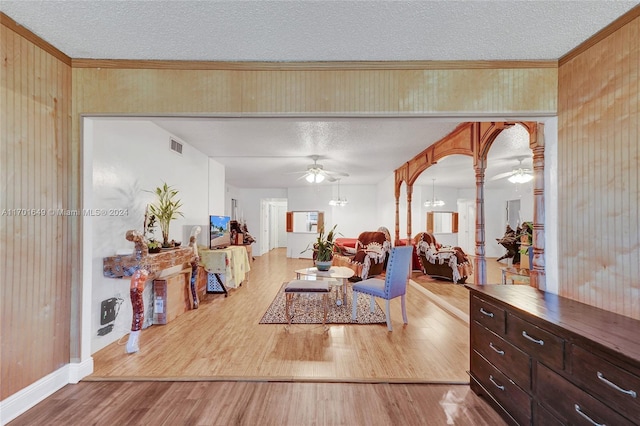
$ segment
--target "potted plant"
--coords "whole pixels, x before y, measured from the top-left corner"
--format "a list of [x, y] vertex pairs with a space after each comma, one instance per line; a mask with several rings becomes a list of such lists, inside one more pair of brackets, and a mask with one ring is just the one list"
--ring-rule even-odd
[[161, 243], [155, 240], [149, 240], [147, 244], [148, 249], [149, 253], [159, 253], [161, 250]]
[[532, 268], [533, 264], [533, 222], [527, 221], [522, 224], [519, 235], [521, 244], [520, 254], [527, 254], [529, 258], [529, 268]]
[[147, 240], [147, 246], [149, 253], [159, 253], [161, 250], [161, 243], [155, 240], [155, 232], [156, 218], [154, 214], [149, 215], [145, 212], [145, 237]]
[[336, 225], [334, 225], [325, 237], [324, 231], [324, 227], [320, 228], [318, 236], [313, 246], [309, 246], [301, 253], [303, 253], [309, 250], [313, 250], [316, 267], [320, 271], [328, 271], [331, 267], [334, 249], [334, 240]]
[[183, 213], [179, 210], [182, 205], [180, 200], [175, 199], [178, 193], [178, 190], [174, 189], [165, 182], [163, 186], [155, 188], [155, 193], [157, 198], [156, 203], [150, 205], [149, 209], [152, 215], [157, 219], [162, 233], [163, 239], [162, 247], [170, 247], [169, 240], [169, 232], [170, 222], [179, 216], [183, 216]]

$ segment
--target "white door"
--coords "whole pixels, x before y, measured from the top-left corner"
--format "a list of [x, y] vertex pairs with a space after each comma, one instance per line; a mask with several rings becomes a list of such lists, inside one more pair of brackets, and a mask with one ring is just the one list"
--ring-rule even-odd
[[460, 247], [468, 254], [475, 255], [475, 200], [461, 200], [458, 202], [459, 220], [459, 229], [458, 242]]

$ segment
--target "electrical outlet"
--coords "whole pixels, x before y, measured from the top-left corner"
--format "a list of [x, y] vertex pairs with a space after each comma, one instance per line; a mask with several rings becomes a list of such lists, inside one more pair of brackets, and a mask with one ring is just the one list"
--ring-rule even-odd
[[115, 320], [116, 314], [115, 310], [117, 301], [116, 298], [112, 298], [102, 301], [101, 306], [100, 321], [100, 325], [104, 325], [109, 323]]

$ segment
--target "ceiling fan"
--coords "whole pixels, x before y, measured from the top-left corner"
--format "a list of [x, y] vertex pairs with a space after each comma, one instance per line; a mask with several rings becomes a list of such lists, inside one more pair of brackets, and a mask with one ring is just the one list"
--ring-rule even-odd
[[526, 157], [518, 158], [519, 163], [517, 167], [513, 168], [512, 171], [498, 174], [490, 179], [492, 181], [498, 180], [506, 178], [513, 183], [527, 183], [533, 179], [533, 173], [531, 169], [522, 167], [522, 162]]
[[320, 157], [317, 155], [313, 155], [310, 157], [313, 161], [313, 164], [308, 165], [306, 171], [301, 171], [286, 173], [289, 174], [303, 174], [297, 179], [304, 179], [311, 183], [319, 183], [326, 179], [330, 182], [334, 182], [340, 178], [338, 177], [346, 177], [350, 176], [347, 173], [334, 171], [325, 170], [322, 164], [320, 164], [317, 162]]

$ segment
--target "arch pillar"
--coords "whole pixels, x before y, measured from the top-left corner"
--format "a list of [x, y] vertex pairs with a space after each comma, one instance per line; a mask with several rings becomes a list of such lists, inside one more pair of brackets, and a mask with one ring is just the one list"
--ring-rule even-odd
[[475, 167], [476, 189], [476, 206], [475, 229], [475, 253], [474, 264], [475, 284], [487, 284], [487, 277], [485, 249], [485, 220], [484, 197], [484, 180], [486, 165], [485, 159], [479, 159], [476, 163]]
[[546, 291], [545, 256], [545, 211], [544, 190], [545, 186], [544, 177], [544, 123], [535, 123], [536, 125], [530, 133], [530, 146], [533, 152], [533, 162], [534, 184], [533, 192], [534, 200], [533, 233], [533, 263], [530, 267], [530, 274], [531, 286]]
[[412, 191], [414, 185], [407, 183], [406, 187], [407, 201], [407, 236], [409, 243], [412, 238], [412, 213], [411, 215], [412, 207]]

